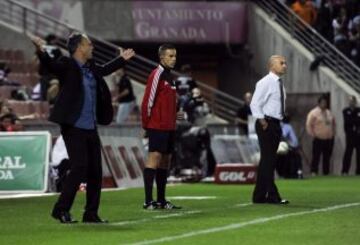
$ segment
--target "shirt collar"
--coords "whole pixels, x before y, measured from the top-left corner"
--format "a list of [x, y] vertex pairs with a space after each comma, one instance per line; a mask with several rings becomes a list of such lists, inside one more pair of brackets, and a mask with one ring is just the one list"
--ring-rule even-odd
[[270, 71], [269, 74], [270, 77], [276, 81], [279, 81], [280, 77], [274, 73]]
[[170, 72], [171, 70], [171, 69], [164, 67], [160, 62], [159, 67], [160, 67], [166, 72]]
[[89, 67], [89, 66], [88, 62], [84, 63], [82, 63], [76, 59], [74, 58], [75, 61], [79, 67], [79, 68], [84, 69], [90, 68]]

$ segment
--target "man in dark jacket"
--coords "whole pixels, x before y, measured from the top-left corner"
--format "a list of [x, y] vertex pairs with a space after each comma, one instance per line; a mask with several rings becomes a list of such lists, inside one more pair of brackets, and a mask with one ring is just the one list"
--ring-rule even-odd
[[349, 171], [351, 165], [351, 161], [352, 155], [354, 148], [356, 149], [356, 174], [360, 176], [360, 108], [355, 105], [357, 105], [357, 101], [355, 96], [350, 96], [349, 101], [349, 106], [343, 110], [344, 126], [345, 133], [346, 139], [346, 147], [343, 159], [342, 175], [347, 175]]
[[77, 33], [72, 33], [68, 40], [68, 51], [72, 57], [67, 57], [63, 56], [55, 60], [48, 55], [44, 48], [44, 41], [36, 36], [32, 40], [37, 49], [41, 63], [47, 66], [48, 69], [59, 78], [60, 84], [60, 91], [50, 116], [50, 120], [60, 125], [61, 131], [68, 153], [71, 167], [62, 191], [52, 211], [52, 216], [57, 219], [62, 223], [75, 223], [70, 214], [70, 210], [80, 183], [87, 182], [86, 203], [85, 210], [82, 221], [92, 223], [103, 223], [107, 221], [101, 219], [98, 215], [98, 211], [100, 200], [102, 178], [101, 155], [101, 150], [100, 141], [96, 127], [97, 123], [104, 125], [111, 123], [113, 115], [110, 92], [103, 78], [102, 77], [110, 74], [124, 65], [125, 61], [136, 55], [132, 49], [125, 50], [120, 56], [104, 65], [95, 64], [92, 58], [93, 45], [89, 39], [85, 34]]

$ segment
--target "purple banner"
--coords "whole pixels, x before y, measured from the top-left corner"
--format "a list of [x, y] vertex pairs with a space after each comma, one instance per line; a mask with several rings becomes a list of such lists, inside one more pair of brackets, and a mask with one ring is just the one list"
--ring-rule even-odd
[[247, 12], [246, 3], [230, 2], [179, 2], [145, 1], [134, 1], [132, 4], [132, 16], [134, 28], [134, 39], [139, 41], [170, 42], [199, 43], [221, 43], [225, 42], [241, 44], [245, 42], [247, 37]]

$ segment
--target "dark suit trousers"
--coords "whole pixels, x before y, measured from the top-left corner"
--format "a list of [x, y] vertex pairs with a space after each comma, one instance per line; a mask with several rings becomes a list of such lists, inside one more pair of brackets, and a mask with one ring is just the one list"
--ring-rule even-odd
[[356, 149], [356, 174], [359, 175], [360, 173], [360, 136], [359, 136], [354, 133], [353, 135], [347, 134], [346, 135], [346, 147], [343, 159], [343, 162], [342, 173], [348, 173], [350, 168], [352, 155], [354, 148]]
[[330, 158], [332, 153], [334, 140], [332, 139], [323, 140], [321, 139], [316, 138], [313, 140], [312, 159], [311, 168], [311, 172], [316, 173], [318, 173], [318, 167], [320, 162], [320, 158], [322, 154], [322, 165], [323, 173], [324, 175], [328, 175], [330, 170]]
[[261, 125], [257, 119], [255, 126], [256, 131], [260, 147], [260, 153], [261, 155], [257, 173], [256, 185], [253, 194], [253, 202], [275, 202], [281, 200], [281, 199], [274, 181], [274, 171], [276, 166], [278, 145], [279, 145], [281, 137], [281, 128], [279, 122], [267, 120], [268, 122], [268, 128], [265, 130], [263, 130]]
[[68, 152], [71, 168], [70, 166], [70, 171], [66, 178], [63, 189], [56, 204], [55, 205], [54, 210], [59, 211], [68, 211], [70, 210], [79, 187], [80, 183], [85, 182], [87, 183], [85, 212], [98, 214], [97, 213], [99, 206], [102, 180], [101, 147], [100, 141], [97, 130], [86, 130], [68, 126], [61, 126], [61, 132]]

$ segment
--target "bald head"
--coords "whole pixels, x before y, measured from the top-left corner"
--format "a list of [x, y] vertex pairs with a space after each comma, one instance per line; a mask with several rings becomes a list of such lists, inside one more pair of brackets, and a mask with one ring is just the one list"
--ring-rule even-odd
[[286, 73], [287, 66], [286, 62], [286, 58], [284, 56], [278, 55], [273, 55], [269, 58], [268, 62], [268, 66], [269, 70], [279, 76], [280, 76]]

